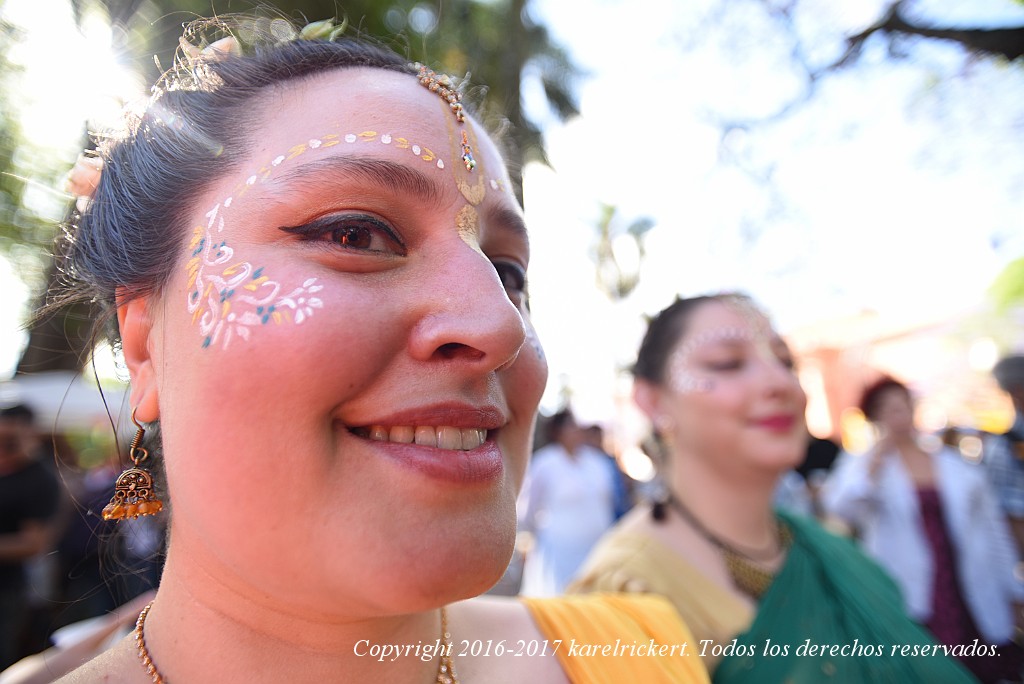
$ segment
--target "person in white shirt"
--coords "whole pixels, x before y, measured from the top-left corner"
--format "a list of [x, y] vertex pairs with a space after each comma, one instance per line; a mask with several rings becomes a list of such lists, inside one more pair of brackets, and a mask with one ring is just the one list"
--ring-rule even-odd
[[1020, 601], [1024, 598], [1024, 587], [1014, 573], [1018, 555], [1008, 527], [982, 467], [964, 461], [959, 453], [945, 446], [934, 452], [921, 448], [913, 419], [913, 401], [907, 385], [886, 376], [865, 389], [860, 408], [877, 429], [879, 437], [873, 448], [861, 456], [843, 452], [823, 490], [823, 504], [828, 512], [842, 519], [857, 531], [865, 549], [891, 574], [901, 588], [907, 612], [930, 630], [941, 644], [967, 644], [980, 637], [983, 643], [1001, 645], [1000, 656], [962, 660], [982, 682], [1017, 678], [1022, 664], [1021, 649], [1011, 641], [1022, 622]]
[[525, 559], [520, 594], [526, 596], [558, 596], [562, 593], [597, 541], [613, 525], [615, 485], [606, 454], [584, 443], [584, 436], [570, 409], [565, 409], [551, 416], [548, 423], [549, 443], [534, 453], [520, 500], [521, 530], [532, 535], [533, 543]]

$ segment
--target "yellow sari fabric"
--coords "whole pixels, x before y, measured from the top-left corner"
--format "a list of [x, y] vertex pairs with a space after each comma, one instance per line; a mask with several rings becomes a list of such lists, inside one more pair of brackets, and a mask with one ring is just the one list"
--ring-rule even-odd
[[650, 595], [598, 594], [547, 599], [520, 598], [552, 647], [560, 640], [556, 655], [569, 680], [575, 684], [618, 684], [622, 682], [642, 682], [646, 684], [705, 684], [709, 682], [708, 674], [696, 650], [692, 635], [673, 607], [662, 597]]

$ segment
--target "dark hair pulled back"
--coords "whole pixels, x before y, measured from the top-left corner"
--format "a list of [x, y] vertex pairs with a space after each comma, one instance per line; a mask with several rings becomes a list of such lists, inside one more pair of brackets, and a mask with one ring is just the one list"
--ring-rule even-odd
[[281, 41], [281, 20], [275, 20], [274, 33], [261, 36], [253, 32], [253, 23], [233, 25], [230, 19], [195, 21], [186, 31], [186, 36], [200, 36], [211, 30], [230, 36], [244, 27], [247, 43], [246, 56], [219, 53], [192, 57], [182, 54], [154, 88], [152, 97], [142, 111], [126, 113], [124, 131], [99, 139], [98, 152], [105, 166], [90, 205], [65, 230], [65, 277], [69, 290], [64, 299], [88, 298], [101, 304], [110, 314], [116, 303], [157, 292], [166, 284], [188, 235], [188, 219], [199, 196], [210, 184], [236, 168], [248, 151], [249, 133], [261, 107], [261, 95], [282, 84], [341, 68], [366, 67], [415, 74], [413, 67], [400, 55], [362, 39], [344, 38], [336, 41], [292, 39]]

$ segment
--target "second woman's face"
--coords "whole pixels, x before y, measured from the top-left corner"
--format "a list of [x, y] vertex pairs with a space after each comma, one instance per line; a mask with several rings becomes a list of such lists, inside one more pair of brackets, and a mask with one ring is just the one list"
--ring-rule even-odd
[[672, 438], [684, 452], [703, 459], [714, 467], [728, 470], [777, 472], [796, 466], [804, 456], [807, 437], [805, 418], [806, 397], [793, 370], [792, 358], [785, 344], [772, 329], [764, 316], [747, 304], [711, 301], [694, 310], [687, 321], [686, 332], [670, 356], [665, 390], [667, 417]]
[[210, 574], [301, 606], [327, 610], [323, 596], [343, 597], [346, 611], [391, 613], [481, 593], [500, 577], [510, 555], [515, 531], [514, 504], [529, 452], [534, 415], [546, 378], [546, 367], [527, 315], [525, 281], [529, 250], [525, 226], [497, 150], [476, 122], [459, 123], [446, 104], [409, 75], [362, 68], [338, 71], [289, 85], [265, 96], [244, 163], [206, 192], [192, 218], [193, 230], [173, 275], [153, 314], [152, 350], [170, 489], [174, 500], [172, 543]]

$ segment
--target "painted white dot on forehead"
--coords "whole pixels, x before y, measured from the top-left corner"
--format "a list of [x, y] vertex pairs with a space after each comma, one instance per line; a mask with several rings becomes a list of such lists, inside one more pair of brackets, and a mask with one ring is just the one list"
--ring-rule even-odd
[[741, 296], [727, 296], [718, 300], [743, 316], [757, 334], [766, 339], [774, 336], [773, 330], [768, 316], [755, 305], [752, 300]]

